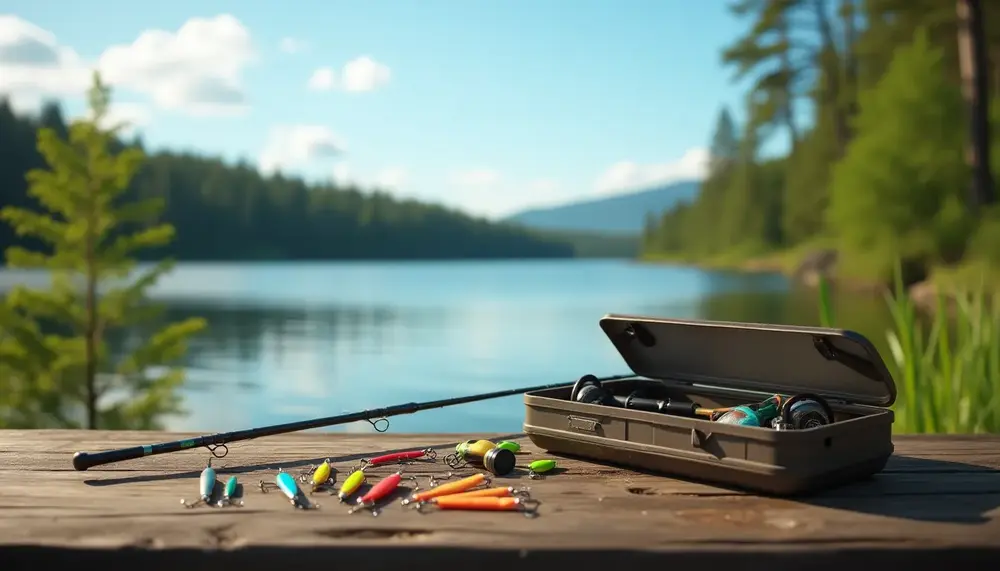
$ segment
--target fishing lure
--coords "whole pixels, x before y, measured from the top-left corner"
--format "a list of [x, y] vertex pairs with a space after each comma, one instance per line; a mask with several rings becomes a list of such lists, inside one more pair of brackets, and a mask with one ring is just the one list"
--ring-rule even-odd
[[549, 472], [555, 468], [556, 468], [556, 461], [551, 459], [543, 459], [534, 461], [529, 464], [529, 477], [533, 479], [538, 479], [542, 478], [544, 473]]
[[351, 473], [345, 480], [338, 491], [338, 497], [341, 502], [345, 502], [347, 497], [353, 494], [365, 481], [366, 475], [363, 469], [358, 469]]
[[[505, 487], [498, 487], [486, 488], [453, 494], [449, 494], [448, 497], [512, 497], [516, 496], [529, 497], [530, 488], [525, 487], [517, 488], [510, 486]], [[436, 499], [430, 499], [431, 503]]]
[[243, 500], [235, 498], [238, 488], [237, 476], [231, 476], [226, 482], [223, 491], [223, 497], [219, 500], [218, 505], [219, 507], [232, 506], [243, 507]]
[[436, 497], [466, 492], [482, 484], [488, 485], [490, 480], [485, 474], [479, 473], [447, 484], [443, 484], [426, 491], [414, 493], [408, 498], [402, 500], [402, 505], [407, 505], [411, 503], [416, 503], [428, 500]]
[[216, 473], [214, 469], [211, 465], [211, 458], [209, 458], [207, 467], [201, 473], [199, 479], [199, 498], [191, 503], [184, 499], [181, 499], [181, 504], [188, 508], [192, 508], [202, 504], [209, 505], [212, 497], [216, 482]]
[[518, 453], [521, 447], [517, 442], [509, 441], [502, 441], [498, 443], [497, 442], [496, 447], [508, 450], [514, 453]]
[[336, 479], [333, 473], [333, 469], [328, 458], [314, 469], [310, 477], [304, 475], [300, 476], [300, 482], [311, 484], [311, 493], [330, 487], [335, 483]]
[[484, 440], [463, 443], [461, 451], [448, 455], [444, 460], [452, 469], [457, 469], [469, 464], [481, 466], [495, 475], [502, 476], [510, 473], [516, 466], [516, 457], [512, 451], [507, 448], [501, 448], [491, 441]]
[[355, 469], [365, 469], [375, 466], [394, 463], [408, 463], [418, 459], [426, 458], [433, 461], [437, 456], [437, 452], [433, 449], [428, 449], [391, 453], [382, 455], [368, 459], [361, 459], [360, 466]]
[[380, 511], [376, 504], [381, 500], [396, 491], [403, 478], [402, 472], [397, 471], [382, 480], [376, 484], [365, 494], [357, 500], [357, 505], [349, 510], [348, 513], [353, 513], [362, 509], [369, 509], [373, 516], [377, 516]]
[[477, 439], [472, 439], [457, 444], [455, 448], [455, 454], [463, 454], [468, 446], [478, 441]]
[[477, 497], [441, 496], [431, 501], [417, 503], [417, 510], [425, 514], [425, 507], [432, 505], [437, 509], [446, 510], [497, 511], [522, 511], [526, 517], [535, 517], [540, 503], [535, 499], [523, 497]]
[[[274, 484], [289, 500], [292, 505], [299, 509], [318, 509], [319, 505], [309, 501], [301, 491], [292, 475], [280, 469], [276, 475]], [[268, 488], [264, 481], [260, 479], [259, 485], [261, 491], [267, 494]]]

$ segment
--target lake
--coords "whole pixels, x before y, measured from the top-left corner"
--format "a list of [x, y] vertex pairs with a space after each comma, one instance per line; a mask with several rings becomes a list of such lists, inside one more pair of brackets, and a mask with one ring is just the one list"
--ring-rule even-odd
[[[215, 432], [531, 385], [573, 381], [583, 374], [610, 375], [630, 372], [597, 324], [605, 313], [631, 313], [657, 316], [818, 325], [816, 291], [792, 287], [784, 276], [641, 264], [625, 260], [539, 260], [535, 261], [183, 264], [158, 284], [152, 295], [167, 305], [169, 317], [203, 316], [210, 327], [192, 341], [187, 359], [188, 383], [184, 390], [186, 416], [166, 420], [169, 429]], [[515, 396], [391, 418], [389, 432], [519, 432], [523, 418], [523, 397]], [[886, 355], [884, 338], [889, 319], [882, 300], [865, 297], [837, 298], [837, 325], [867, 334]], [[0, 291], [16, 282], [45, 280], [40, 274], [0, 272]], [[326, 430], [372, 432], [370, 424], [359, 423]]]

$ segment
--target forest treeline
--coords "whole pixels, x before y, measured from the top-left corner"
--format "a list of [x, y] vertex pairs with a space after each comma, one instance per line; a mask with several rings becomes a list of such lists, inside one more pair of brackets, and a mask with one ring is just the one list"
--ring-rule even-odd
[[[647, 220], [641, 246], [644, 256], [729, 265], [786, 254], [784, 261], [819, 249], [838, 251], [837, 276], [881, 281], [889, 277], [898, 259], [919, 278], [937, 268], [975, 263], [986, 268], [1000, 267], [1000, 220], [992, 181], [974, 168], [974, 155], [967, 155], [977, 134], [980, 150], [1000, 133], [1000, 113], [975, 114], [978, 99], [988, 89], [994, 110], [1000, 89], [1000, 4], [968, 0], [903, 0], [738, 0], [729, 8], [747, 23], [746, 33], [724, 49], [720, 59], [734, 70], [736, 78], [752, 81], [739, 123], [728, 109], [721, 109], [710, 143], [713, 159], [697, 200]], [[765, 156], [760, 149], [779, 134], [790, 142], [787, 155]], [[972, 34], [966, 9], [981, 9], [982, 35]], [[988, 166], [1000, 167], [1000, 154], [990, 150]], [[974, 90], [977, 71], [986, 81]], [[964, 67], [977, 55], [981, 65]]]
[[[382, 192], [363, 192], [357, 188], [307, 184], [300, 179], [277, 175], [264, 177], [250, 164], [229, 165], [218, 159], [170, 152], [150, 153], [134, 178], [123, 200], [162, 198], [166, 204], [161, 219], [177, 228], [174, 242], [141, 252], [142, 259], [213, 260], [413, 259], [572, 257], [576, 255], [600, 255], [608, 250], [573, 237], [536, 233], [511, 225], [494, 223], [442, 207], [409, 200], [397, 200]], [[26, 173], [45, 164], [36, 147], [39, 127], [48, 127], [65, 137], [69, 129], [58, 104], [46, 104], [37, 116], [17, 116], [5, 100], [0, 100], [0, 206], [35, 207], [38, 203], [27, 194]], [[38, 243], [17, 237], [9, 225], [0, 224], [0, 252], [15, 244], [35, 247]], [[121, 143], [141, 147], [140, 139]]]

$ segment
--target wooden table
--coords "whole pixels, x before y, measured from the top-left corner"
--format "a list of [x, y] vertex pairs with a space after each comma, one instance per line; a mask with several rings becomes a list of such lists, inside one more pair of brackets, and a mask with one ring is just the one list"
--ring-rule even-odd
[[[312, 496], [322, 508], [312, 511], [295, 510], [278, 492], [263, 494], [255, 487], [261, 478], [271, 482], [278, 467], [295, 474], [328, 457], [335, 463], [339, 485], [357, 460], [387, 451], [433, 447], [440, 452], [436, 463], [410, 465], [406, 472], [421, 475], [448, 471], [440, 459], [467, 438], [516, 438], [521, 435], [294, 434], [232, 444], [226, 457], [212, 461], [221, 482], [234, 473], [245, 486], [244, 508], [183, 508], [179, 499], [197, 497], [198, 477], [210, 454], [204, 448], [109, 465], [77, 473], [70, 464], [74, 450], [92, 451], [176, 439], [179, 434], [71, 431], [0, 431], [0, 569], [57, 569], [61, 566], [153, 570], [317, 568], [462, 566], [471, 570], [493, 562], [509, 568], [579, 569], [642, 564], [656, 569], [767, 568], [844, 570], [863, 563], [874, 569], [902, 569], [905, 564], [949, 564], [951, 569], [1000, 569], [1000, 437], [895, 437], [896, 453], [885, 470], [870, 481], [841, 488], [807, 500], [772, 499], [707, 485], [576, 460], [558, 459], [562, 472], [534, 481], [522, 472], [496, 481], [530, 486], [532, 495], [541, 502], [536, 519], [516, 513], [440, 512], [418, 513], [394, 500], [377, 518], [366, 512], [346, 514], [348, 507], [327, 494]], [[522, 437], [522, 464], [546, 456]], [[394, 471], [392, 467], [373, 468], [370, 483]]]

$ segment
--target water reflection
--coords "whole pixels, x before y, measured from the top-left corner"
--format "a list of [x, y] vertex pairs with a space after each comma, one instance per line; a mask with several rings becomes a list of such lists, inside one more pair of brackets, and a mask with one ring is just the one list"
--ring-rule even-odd
[[[633, 313], [672, 317], [805, 324], [818, 322], [815, 292], [792, 290], [781, 276], [634, 264], [625, 261], [569, 260], [565, 261], [492, 262], [307, 264], [183, 264], [160, 284], [154, 294], [167, 305], [166, 319], [203, 316], [210, 327], [192, 341], [186, 360], [190, 380], [183, 392], [188, 415], [167, 421], [171, 429], [206, 431], [228, 430], [501, 389], [572, 380], [586, 373], [601, 375], [628, 372], [623, 362], [597, 325], [604, 313]], [[523, 401], [519, 396], [393, 418], [391, 430], [411, 432], [518, 431], [523, 420]], [[880, 340], [887, 320], [879, 300], [838, 299], [838, 323]], [[122, 350], [145, 334], [141, 330], [111, 338], [113, 349]], [[365, 423], [331, 429], [371, 432]], [[0, 282], [24, 279], [0, 272]]]

